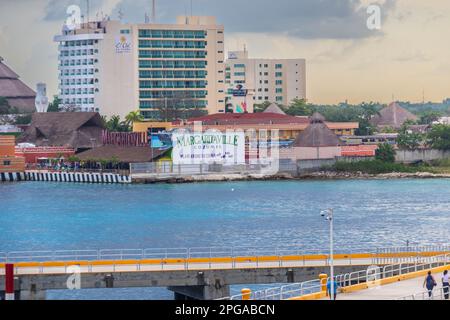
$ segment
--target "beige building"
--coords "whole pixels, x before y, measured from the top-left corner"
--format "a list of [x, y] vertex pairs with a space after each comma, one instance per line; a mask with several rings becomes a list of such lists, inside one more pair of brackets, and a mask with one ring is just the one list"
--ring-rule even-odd
[[[246, 51], [230, 52], [226, 64], [225, 82], [228, 90], [227, 99], [230, 107], [235, 105], [234, 101], [233, 93], [239, 85], [246, 89], [254, 104], [259, 104], [267, 101], [279, 104], [287, 105], [295, 99], [306, 99], [306, 61], [302, 59], [249, 59], [247, 50]], [[253, 109], [253, 105], [248, 109]], [[247, 105], [251, 104], [247, 101]]]
[[160, 111], [174, 106], [182, 108], [196, 108], [212, 113], [223, 112], [225, 108], [224, 75], [224, 26], [217, 25], [215, 17], [191, 17], [183, 16], [177, 18], [177, 24], [124, 24], [118, 21], [106, 21], [86, 23], [74, 30], [63, 30], [63, 34], [55, 37], [55, 41], [59, 42], [60, 78], [60, 89], [59, 96], [62, 101], [62, 107], [71, 107], [81, 111], [97, 111], [106, 116], [119, 115], [123, 118], [128, 113], [139, 109], [146, 119], [158, 118]]

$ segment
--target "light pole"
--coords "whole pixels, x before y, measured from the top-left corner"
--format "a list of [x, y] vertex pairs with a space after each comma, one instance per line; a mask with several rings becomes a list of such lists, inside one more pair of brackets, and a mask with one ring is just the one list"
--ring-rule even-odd
[[330, 242], [330, 280], [331, 278], [330, 285], [330, 296], [331, 300], [335, 300], [334, 291], [334, 252], [333, 231], [333, 216], [334, 210], [332, 208], [325, 210], [321, 211], [321, 216], [326, 218], [325, 219], [329, 222]]

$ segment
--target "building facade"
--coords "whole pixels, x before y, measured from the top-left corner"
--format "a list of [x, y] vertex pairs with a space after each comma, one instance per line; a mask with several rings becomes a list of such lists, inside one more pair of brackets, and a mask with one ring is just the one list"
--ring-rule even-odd
[[86, 23], [75, 30], [64, 30], [63, 34], [55, 37], [55, 41], [59, 42], [60, 58], [60, 97], [63, 106], [74, 107], [82, 111], [97, 111], [106, 116], [118, 115], [123, 118], [128, 112], [139, 110], [146, 119], [159, 118], [167, 108], [199, 109], [211, 113], [223, 112], [225, 108], [224, 75], [224, 27], [217, 24], [214, 17], [190, 17], [183, 16], [177, 18], [177, 24], [126, 24], [119, 21], [106, 21]]
[[[233, 101], [234, 101], [233, 92], [237, 86], [242, 86], [250, 93], [247, 101], [252, 100], [252, 104], [260, 104], [266, 101], [284, 105], [288, 105], [295, 99], [306, 99], [306, 63], [305, 59], [249, 59], [247, 50], [238, 52], [229, 52], [228, 59], [226, 64], [225, 82], [228, 90], [227, 95], [228, 101]], [[235, 105], [235, 103], [231, 102], [230, 105]]]

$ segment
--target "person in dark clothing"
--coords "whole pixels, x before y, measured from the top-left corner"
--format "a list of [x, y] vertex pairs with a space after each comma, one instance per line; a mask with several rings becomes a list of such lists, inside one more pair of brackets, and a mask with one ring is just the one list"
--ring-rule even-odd
[[433, 290], [434, 288], [437, 284], [433, 276], [431, 271], [429, 271], [427, 277], [425, 278], [423, 286], [427, 288], [429, 297], [431, 299], [433, 295]]
[[449, 300], [450, 295], [449, 292], [450, 291], [449, 276], [448, 270], [445, 270], [443, 274], [442, 280], [443, 286], [443, 291], [445, 300]]

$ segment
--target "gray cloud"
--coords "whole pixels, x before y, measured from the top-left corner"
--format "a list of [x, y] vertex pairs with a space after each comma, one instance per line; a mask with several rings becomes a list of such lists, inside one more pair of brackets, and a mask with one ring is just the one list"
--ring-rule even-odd
[[[279, 33], [303, 39], [354, 39], [365, 38], [381, 34], [367, 29], [366, 24], [367, 17], [366, 8], [361, 6], [361, 0], [246, 0], [193, 0], [193, 15], [213, 15], [218, 17], [220, 23], [224, 24], [227, 31], [234, 32]], [[143, 22], [145, 13], [151, 13], [151, 0], [122, 0], [112, 12], [115, 19], [120, 8], [125, 15], [125, 19], [129, 22]], [[176, 16], [190, 13], [190, 0], [157, 0], [158, 18], [160, 22], [169, 22], [174, 20]], [[386, 19], [395, 5], [396, 0], [386, 0], [382, 7], [382, 22]]]

